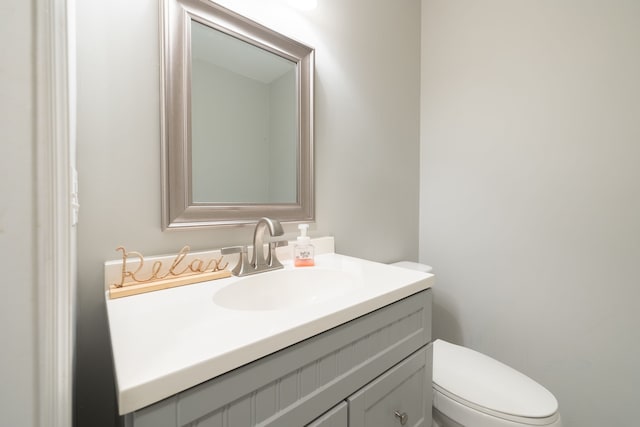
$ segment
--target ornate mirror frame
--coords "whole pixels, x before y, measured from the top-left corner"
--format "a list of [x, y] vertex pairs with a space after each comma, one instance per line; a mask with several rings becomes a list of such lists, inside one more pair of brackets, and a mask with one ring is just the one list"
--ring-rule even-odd
[[[161, 119], [162, 225], [164, 230], [199, 227], [236, 226], [255, 223], [260, 217], [267, 216], [285, 222], [306, 222], [314, 220], [313, 121], [314, 50], [306, 46], [208, 0], [160, 0], [161, 66]], [[292, 203], [196, 203], [192, 201], [191, 170], [191, 24], [193, 20], [291, 61], [296, 64], [297, 131], [297, 172], [296, 201]]]

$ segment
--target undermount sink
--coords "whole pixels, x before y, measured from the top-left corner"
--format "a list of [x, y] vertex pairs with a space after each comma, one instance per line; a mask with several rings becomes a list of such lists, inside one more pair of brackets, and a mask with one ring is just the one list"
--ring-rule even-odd
[[242, 278], [232, 283], [215, 293], [213, 300], [215, 304], [225, 308], [237, 310], [278, 310], [318, 303], [344, 294], [362, 285], [356, 276], [345, 271], [318, 268], [314, 267], [307, 267], [298, 269], [286, 269], [268, 272]]

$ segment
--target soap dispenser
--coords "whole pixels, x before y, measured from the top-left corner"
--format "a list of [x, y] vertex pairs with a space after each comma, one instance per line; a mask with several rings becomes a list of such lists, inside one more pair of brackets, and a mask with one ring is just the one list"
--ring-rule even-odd
[[310, 241], [310, 237], [307, 236], [308, 224], [299, 224], [300, 236], [297, 237], [297, 241], [294, 245], [294, 266], [296, 267], [315, 266], [314, 257], [314, 248]]

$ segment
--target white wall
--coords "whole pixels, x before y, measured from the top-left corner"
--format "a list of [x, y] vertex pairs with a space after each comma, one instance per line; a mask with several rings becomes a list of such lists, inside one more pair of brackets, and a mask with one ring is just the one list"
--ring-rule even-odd
[[35, 258], [37, 254], [35, 247], [34, 161], [35, 157], [34, 138], [34, 93], [32, 83], [34, 76], [33, 23], [32, 19], [33, 9], [31, 2], [12, 0], [0, 5], [0, 79], [0, 260], [3, 296], [0, 300], [0, 338], [2, 342], [0, 353], [0, 426], [35, 426], [37, 421], [37, 410], [36, 367], [37, 361], [36, 328]]
[[640, 208], [640, 5], [638, 1], [576, 0], [485, 0], [480, 2], [456, 0], [423, 0], [421, 151], [420, 260], [433, 265], [437, 274], [435, 324], [435, 335], [475, 348], [516, 367], [548, 387], [558, 397], [566, 427], [637, 426], [637, 386], [640, 382], [639, 310]]
[[[321, 0], [315, 12], [297, 12], [279, 1], [228, 0], [221, 3], [316, 49], [315, 146], [317, 221], [312, 227], [312, 235], [334, 235], [339, 252], [381, 261], [417, 258], [418, 224], [420, 1], [404, 1], [400, 7], [396, 0]], [[111, 2], [88, 0], [77, 3], [78, 73], [78, 163], [82, 206], [78, 231], [79, 249], [77, 360], [77, 426], [114, 426], [116, 412], [102, 282], [103, 260], [118, 258], [117, 245], [146, 254], [175, 253], [186, 243], [196, 250], [250, 242], [251, 228], [162, 232], [160, 225], [160, 176], [158, 0]], [[297, 231], [295, 225], [284, 228], [293, 237]]]

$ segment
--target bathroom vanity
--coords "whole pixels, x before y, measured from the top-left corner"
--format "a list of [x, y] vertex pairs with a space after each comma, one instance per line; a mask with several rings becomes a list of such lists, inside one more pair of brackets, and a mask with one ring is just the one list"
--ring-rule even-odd
[[[284, 271], [255, 275], [255, 284], [278, 293], [277, 304], [269, 307], [235, 306], [215, 295], [238, 288], [250, 301], [252, 297], [241, 287], [254, 284], [239, 278], [232, 278], [116, 300], [107, 301], [120, 411], [127, 427], [235, 426], [431, 426], [432, 377], [431, 320], [431, 275], [331, 253], [316, 256], [316, 267], [304, 269], [308, 286], [319, 286], [330, 277], [321, 275], [328, 271], [350, 278], [341, 287], [342, 291], [315, 292], [309, 288], [299, 295], [312, 296], [311, 301], [289, 296], [278, 286], [299, 272], [286, 262]], [[321, 278], [316, 284], [312, 278], [316, 275]]]

